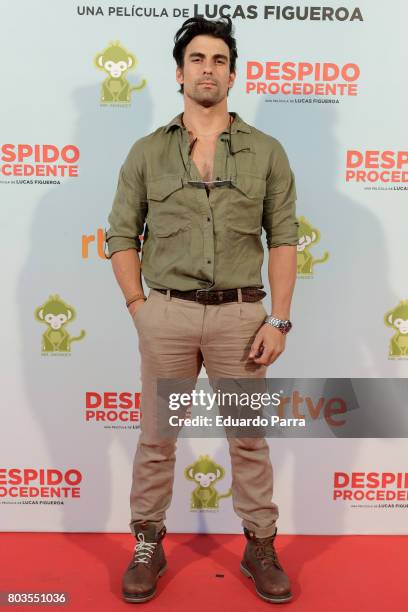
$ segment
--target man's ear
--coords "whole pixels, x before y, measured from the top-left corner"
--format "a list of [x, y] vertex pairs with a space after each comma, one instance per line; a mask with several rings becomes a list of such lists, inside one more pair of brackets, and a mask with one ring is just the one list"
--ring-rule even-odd
[[232, 88], [234, 84], [236, 78], [236, 74], [235, 72], [231, 72], [229, 78], [229, 88]]
[[176, 70], [176, 79], [177, 81], [181, 86], [184, 82], [183, 69], [179, 67], [177, 67]]

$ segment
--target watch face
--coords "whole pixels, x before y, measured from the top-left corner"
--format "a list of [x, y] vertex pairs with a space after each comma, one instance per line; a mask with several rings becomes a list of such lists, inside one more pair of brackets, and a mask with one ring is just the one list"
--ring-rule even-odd
[[283, 323], [282, 328], [285, 334], [289, 332], [292, 326], [293, 325], [289, 322], [291, 321], [286, 321], [288, 322]]
[[279, 328], [280, 330], [283, 334], [287, 334], [290, 330], [292, 326], [291, 322], [288, 320], [280, 323], [279, 324]]

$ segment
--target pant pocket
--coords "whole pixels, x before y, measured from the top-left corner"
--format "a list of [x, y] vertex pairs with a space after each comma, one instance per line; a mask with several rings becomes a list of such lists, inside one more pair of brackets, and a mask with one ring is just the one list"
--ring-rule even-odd
[[261, 300], [255, 302], [240, 302], [240, 318], [249, 320], [254, 321], [263, 321], [267, 315], [267, 312]]
[[136, 327], [139, 323], [141, 319], [142, 321], [145, 313], [149, 313], [151, 317], [152, 311], [152, 298], [151, 294], [149, 294], [144, 304], [139, 307], [136, 312], [132, 315], [132, 319]]

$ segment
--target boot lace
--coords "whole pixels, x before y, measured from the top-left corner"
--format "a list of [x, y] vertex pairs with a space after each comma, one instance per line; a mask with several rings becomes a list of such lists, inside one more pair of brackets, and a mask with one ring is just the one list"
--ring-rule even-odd
[[274, 564], [278, 568], [282, 570], [283, 569], [279, 562], [274, 546], [274, 537], [270, 538], [255, 539], [255, 554], [258, 559], [261, 560], [263, 566]]
[[157, 542], [146, 542], [144, 533], [137, 533], [137, 542], [134, 549], [134, 563], [148, 563], [151, 561], [151, 557], [157, 545]]

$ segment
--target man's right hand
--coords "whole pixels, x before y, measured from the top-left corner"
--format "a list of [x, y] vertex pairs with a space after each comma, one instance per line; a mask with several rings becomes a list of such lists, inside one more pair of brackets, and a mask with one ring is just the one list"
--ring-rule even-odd
[[137, 311], [145, 302], [145, 301], [143, 298], [139, 298], [133, 302], [128, 306], [128, 310], [129, 310], [131, 316], [133, 317]]

